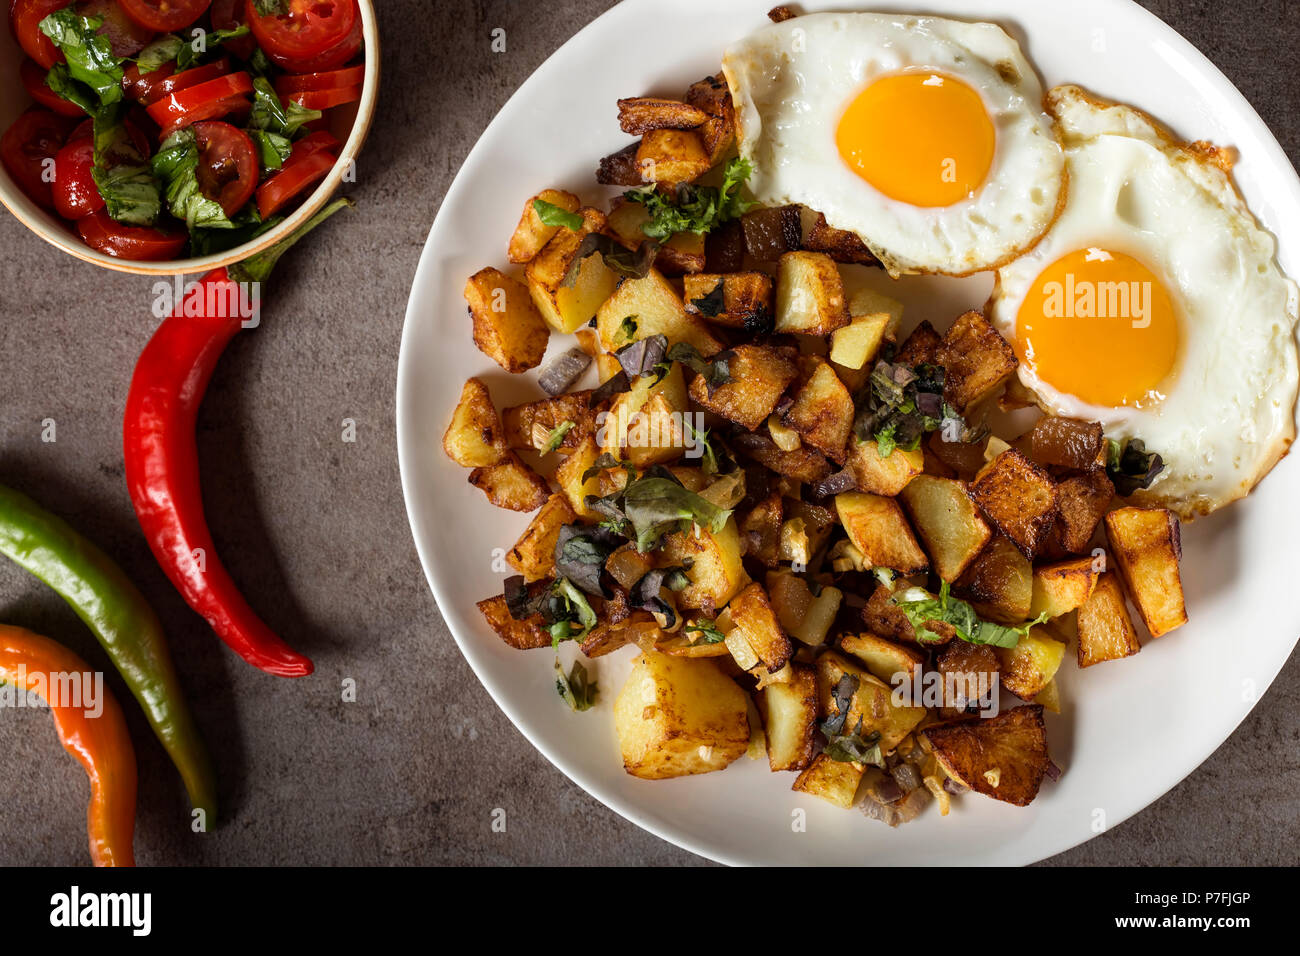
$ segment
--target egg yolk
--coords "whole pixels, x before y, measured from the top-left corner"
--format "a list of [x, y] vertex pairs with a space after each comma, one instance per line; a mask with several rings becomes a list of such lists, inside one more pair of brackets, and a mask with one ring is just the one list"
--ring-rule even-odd
[[859, 176], [889, 198], [920, 207], [946, 207], [971, 197], [983, 183], [992, 165], [996, 139], [994, 126], [979, 94], [966, 84], [953, 78], [925, 72], [890, 75], [877, 79], [856, 96], [842, 116], [835, 136], [842, 160]]
[[1147, 266], [1127, 254], [1095, 247], [1073, 251], [1050, 265], [1037, 278], [1021, 304], [1017, 317], [1017, 354], [1045, 383], [1090, 403], [1110, 407], [1141, 407], [1161, 400], [1160, 387], [1174, 368], [1179, 346], [1179, 321], [1170, 294]]

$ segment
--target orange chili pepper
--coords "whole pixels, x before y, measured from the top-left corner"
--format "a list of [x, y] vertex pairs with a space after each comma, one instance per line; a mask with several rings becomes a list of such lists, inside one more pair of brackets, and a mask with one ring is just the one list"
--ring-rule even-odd
[[[49, 689], [70, 686], [70, 675], [78, 675], [84, 689], [86, 680], [93, 680], [93, 669], [75, 653], [49, 639], [17, 627], [0, 625], [0, 680], [13, 685], [19, 690], [36, 692], [49, 703], [61, 744], [81, 763], [90, 778], [91, 798], [87, 814], [89, 843], [92, 860], [95, 866], [134, 866], [133, 844], [137, 789], [137, 769], [134, 751], [121, 709], [101, 680], [91, 685], [99, 691], [99, 699], [89, 702], [83, 689], [80, 702], [59, 700]], [[94, 717], [86, 711], [95, 709], [99, 711]]]

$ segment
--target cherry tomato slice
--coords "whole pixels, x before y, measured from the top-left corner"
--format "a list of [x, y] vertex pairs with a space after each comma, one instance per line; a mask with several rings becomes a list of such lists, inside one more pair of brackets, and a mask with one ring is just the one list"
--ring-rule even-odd
[[364, 82], [365, 68], [364, 64], [332, 71], [283, 76], [274, 84], [281, 96], [301, 92], [340, 89], [360, 85]]
[[129, 18], [145, 28], [158, 32], [175, 32], [194, 23], [209, 7], [211, 0], [116, 0]]
[[156, 31], [152, 28], [140, 25], [126, 15], [117, 0], [90, 0], [78, 7], [79, 12], [86, 16], [99, 17], [104, 21], [98, 32], [108, 37], [113, 55], [120, 58], [136, 56], [153, 38]]
[[253, 0], [245, 0], [245, 14], [258, 43], [276, 65], [295, 72], [311, 72], [343, 65], [348, 59], [338, 59], [325, 65], [313, 65], [318, 58], [343, 54], [342, 48], [350, 42], [353, 32], [360, 29], [360, 17], [355, 0], [288, 0], [288, 12], [283, 14], [258, 14]]
[[329, 71], [339, 68], [356, 59], [362, 48], [363, 42], [362, 20], [358, 15], [349, 34], [340, 44], [316, 56], [299, 59], [285, 59], [280, 65], [287, 70], [296, 73], [309, 73]]
[[66, 219], [76, 221], [102, 208], [105, 204], [92, 175], [94, 166], [94, 143], [90, 138], [82, 138], [66, 145], [56, 154], [52, 190], [54, 209]]
[[250, 137], [243, 131], [227, 123], [209, 121], [194, 124], [193, 129], [200, 154], [196, 174], [202, 195], [220, 204], [228, 218], [236, 214], [252, 197], [258, 186], [259, 176], [258, 154]]
[[20, 115], [0, 139], [0, 160], [14, 181], [34, 202], [46, 208], [54, 208], [51, 184], [54, 158], [65, 143], [69, 132], [75, 124], [72, 119], [42, 109], [32, 108]]
[[[243, 0], [213, 0], [210, 12], [210, 17], [213, 28], [220, 31], [231, 30], [246, 23], [245, 6]], [[244, 61], [250, 59], [257, 48], [257, 42], [250, 34], [225, 41], [224, 48]]]
[[349, 88], [298, 92], [283, 94], [283, 98], [292, 100], [307, 109], [314, 110], [324, 110], [348, 103], [358, 101], [361, 97], [362, 87], [358, 85]]
[[64, 59], [62, 52], [39, 30], [39, 24], [47, 15], [68, 5], [64, 0], [12, 0], [10, 7], [10, 23], [13, 34], [26, 54], [47, 70]]
[[53, 92], [46, 84], [47, 71], [43, 69], [32, 59], [24, 58], [20, 67], [20, 76], [23, 84], [29, 95], [40, 105], [61, 115], [72, 117], [82, 117], [86, 115], [84, 110], [75, 104], [63, 99]]
[[184, 230], [166, 231], [150, 227], [130, 226], [115, 222], [103, 208], [77, 222], [77, 226], [82, 238], [90, 248], [105, 254], [119, 258], [141, 261], [163, 261], [176, 258], [184, 248], [188, 240], [188, 235]]
[[134, 64], [127, 68], [124, 75], [124, 87], [129, 81], [132, 85], [127, 92], [146, 107], [171, 94], [224, 76], [230, 69], [229, 58], [223, 57], [213, 63], [195, 67], [176, 73], [172, 63], [166, 64], [158, 70], [141, 75]]
[[257, 191], [257, 201], [260, 215], [265, 221], [310, 186], [326, 177], [338, 159], [333, 154], [322, 150], [298, 157], [292, 156], [283, 169], [266, 180]]
[[316, 152], [323, 151], [336, 152], [341, 144], [337, 138], [327, 131], [316, 131], [294, 143], [290, 160], [299, 159]]
[[181, 90], [163, 97], [147, 108], [148, 114], [159, 126], [164, 139], [179, 129], [199, 121], [220, 118], [248, 104], [244, 98], [254, 89], [249, 74], [243, 72], [228, 75]]

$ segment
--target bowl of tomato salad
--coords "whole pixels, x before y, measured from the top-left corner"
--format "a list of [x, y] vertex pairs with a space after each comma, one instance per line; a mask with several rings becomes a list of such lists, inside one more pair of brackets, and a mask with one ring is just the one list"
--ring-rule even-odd
[[378, 90], [379, 48], [374, 0], [0, 0], [9, 4], [7, 31], [0, 29], [0, 201], [39, 236], [81, 259], [121, 271], [149, 274], [199, 273], [239, 261], [274, 245], [316, 213], [345, 180], [350, 181], [372, 118]]

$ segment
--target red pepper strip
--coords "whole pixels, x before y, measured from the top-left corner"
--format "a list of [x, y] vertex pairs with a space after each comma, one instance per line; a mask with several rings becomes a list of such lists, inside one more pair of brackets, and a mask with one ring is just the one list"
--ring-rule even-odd
[[[92, 668], [76, 654], [56, 642], [20, 628], [0, 625], [0, 680], [14, 685], [17, 690], [39, 693], [49, 705], [60, 741], [68, 752], [81, 763], [91, 782], [91, 798], [86, 816], [91, 856], [95, 866], [134, 866], [133, 844], [137, 790], [137, 767], [133, 747], [121, 709], [102, 681], [98, 682], [98, 700], [87, 699], [87, 683], [94, 678]], [[80, 701], [66, 701], [49, 692], [53, 688], [72, 688], [71, 675], [80, 675]]]
[[270, 250], [227, 269], [217, 269], [202, 278], [173, 315], [162, 322], [138, 360], [127, 397], [124, 427], [124, 454], [128, 490], [142, 528], [157, 561], [191, 607], [205, 619], [224, 642], [249, 663], [276, 676], [297, 677], [312, 673], [312, 661], [289, 647], [252, 610], [220, 562], [203, 511], [194, 425], [208, 382], [225, 347], [242, 326], [240, 308], [219, 308], [232, 316], [208, 315], [207, 304], [239, 302], [239, 283], [263, 283], [282, 254], [309, 231], [351, 201], [340, 198]]

